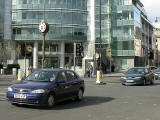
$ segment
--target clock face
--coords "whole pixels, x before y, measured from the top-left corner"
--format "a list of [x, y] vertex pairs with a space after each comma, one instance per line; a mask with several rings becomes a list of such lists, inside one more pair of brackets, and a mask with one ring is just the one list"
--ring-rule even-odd
[[44, 31], [45, 33], [46, 28], [46, 24], [45, 23], [41, 23], [39, 26], [39, 31], [43, 33]]

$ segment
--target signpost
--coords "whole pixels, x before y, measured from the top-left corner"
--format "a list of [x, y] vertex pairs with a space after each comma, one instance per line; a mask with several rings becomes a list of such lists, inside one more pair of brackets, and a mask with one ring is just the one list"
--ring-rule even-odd
[[46, 34], [49, 30], [49, 25], [50, 24], [46, 23], [43, 19], [39, 25], [39, 30], [42, 34], [43, 38], [42, 51], [42, 68], [45, 68], [45, 36]]

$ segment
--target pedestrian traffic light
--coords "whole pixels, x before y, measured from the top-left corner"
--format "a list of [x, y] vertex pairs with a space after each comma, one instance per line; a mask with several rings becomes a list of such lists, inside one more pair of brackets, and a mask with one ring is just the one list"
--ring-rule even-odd
[[83, 57], [83, 45], [82, 47], [81, 43], [76, 43], [76, 56], [79, 57]]

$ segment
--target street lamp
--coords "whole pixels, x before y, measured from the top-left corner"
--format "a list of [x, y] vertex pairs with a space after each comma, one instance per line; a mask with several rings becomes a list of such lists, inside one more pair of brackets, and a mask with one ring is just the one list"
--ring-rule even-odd
[[100, 49], [100, 67], [99, 65], [100, 69], [99, 67], [100, 71], [102, 68], [102, 46], [101, 33], [101, 0], [100, 1], [99, 5], [100, 3], [100, 12], [99, 10], [100, 17], [99, 15], [100, 27], [99, 25], [100, 29], [100, 38], [99, 42], [101, 43], [99, 43]]
[[46, 34], [49, 30], [49, 25], [50, 24], [46, 23], [43, 19], [39, 25], [39, 30], [42, 34], [43, 38], [42, 51], [42, 68], [45, 68], [45, 36]]

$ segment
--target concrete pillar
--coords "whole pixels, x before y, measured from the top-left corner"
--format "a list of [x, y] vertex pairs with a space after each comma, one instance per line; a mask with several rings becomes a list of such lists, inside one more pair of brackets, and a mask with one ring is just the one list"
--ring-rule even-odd
[[16, 61], [16, 42], [14, 41], [12, 41], [12, 45], [13, 49], [11, 53], [11, 59], [13, 62], [14, 64]]
[[38, 42], [36, 41], [34, 42], [33, 55], [33, 69], [37, 69], [38, 67]]
[[64, 68], [65, 60], [65, 44], [62, 40], [61, 45], [61, 53], [60, 66], [62, 68]]
[[88, 39], [88, 43], [89, 41], [88, 47], [87, 56], [92, 57], [93, 57], [93, 56], [95, 53], [95, 0], [89, 0], [88, 3], [87, 8], [89, 12], [88, 13], [88, 22], [89, 20], [88, 25], [88, 35], [87, 33]]

